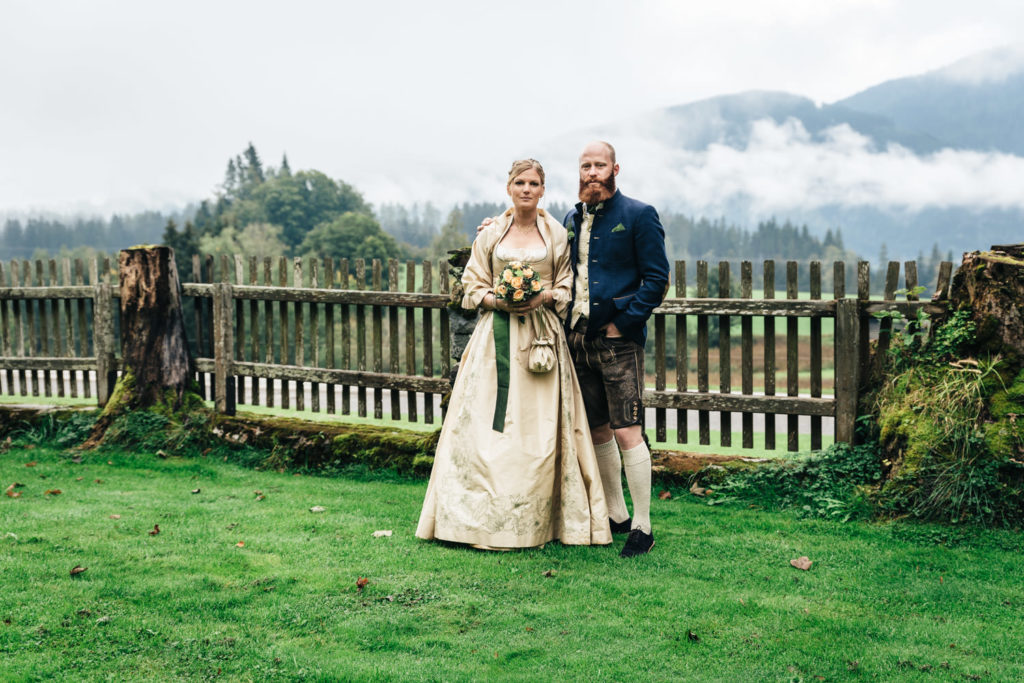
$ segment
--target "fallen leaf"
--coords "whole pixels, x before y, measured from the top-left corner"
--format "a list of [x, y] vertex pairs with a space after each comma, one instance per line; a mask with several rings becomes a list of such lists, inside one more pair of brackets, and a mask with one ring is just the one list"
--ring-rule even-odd
[[81, 455], [75, 455], [71, 460], [72, 463], [76, 464], [80, 464], [84, 461]]
[[378, 530], [373, 532], [372, 537], [391, 537], [393, 532], [390, 530]]
[[740, 598], [739, 601], [741, 605], [746, 605], [746, 603], [744, 599], [742, 598]]
[[26, 467], [32, 467], [36, 466], [37, 462], [36, 461], [32, 461], [25, 464]]
[[245, 546], [245, 543], [241, 541], [237, 543], [236, 542], [236, 547], [240, 547], [240, 548]]
[[9, 497], [13, 498], [17, 498], [21, 496], [21, 492], [14, 490], [24, 485], [14, 482], [5, 490], [5, 494]]
[[256, 490], [252, 493], [254, 493], [254, 495], [258, 496], [262, 495], [262, 491]]
[[322, 506], [314, 506], [310, 508], [310, 512], [315, 513], [320, 513], [325, 512], [326, 508]]
[[690, 629], [687, 633], [687, 635], [688, 639], [693, 642], [700, 642], [700, 638], [696, 633], [691, 630]]
[[362, 577], [358, 577], [356, 584], [357, 588], [357, 592], [361, 593], [365, 586], [369, 584], [369, 579]]
[[70, 576], [75, 576], [87, 571], [87, 568], [79, 565], [75, 565], [70, 571]]
[[810, 569], [812, 562], [807, 556], [801, 556], [801, 557], [794, 559], [790, 561], [791, 566], [801, 570], [806, 571]]
[[117, 520], [121, 518], [121, 515], [119, 514], [112, 514], [109, 516], [111, 520], [112, 519]]
[[158, 524], [155, 524], [153, 529], [148, 532], [150, 536], [151, 535], [154, 536], [160, 533], [160, 530]]
[[102, 484], [103, 482], [104, 481], [100, 479], [96, 479], [95, 481], [94, 479], [94, 483], [98, 484]]
[[50, 489], [45, 491], [44, 495], [61, 495], [62, 491], [59, 489]]
[[85, 478], [83, 477], [77, 477], [75, 481], [81, 481]]
[[162, 450], [158, 450], [156, 453], [157, 456], [163, 459], [165, 459], [168, 457], [167, 453]]
[[91, 616], [92, 612], [90, 610], [83, 608], [84, 609], [79, 609], [76, 613], [78, 616], [87, 617]]
[[944, 583], [943, 578], [943, 576], [940, 575], [939, 580], [940, 584], [942, 584]]
[[672, 498], [671, 492], [667, 490], [662, 490], [658, 495], [659, 500], [667, 500]]
[[192, 490], [191, 489], [191, 493], [194, 494], [199, 494], [201, 491], [200, 487]]
[[543, 576], [551, 578], [557, 575], [557, 570], [553, 569], [548, 569], [542, 573]]
[[108, 616], [104, 616], [96, 620], [95, 624], [100, 625], [105, 624], [110, 622], [112, 617]]
[[691, 485], [689, 492], [695, 496], [704, 497], [708, 489], [698, 486], [696, 482]]
[[265, 499], [266, 496], [263, 494], [259, 494], [261, 495], [256, 496], [255, 500], [257, 501], [261, 501]]
[[534, 632], [535, 630], [534, 628], [530, 627], [525, 627], [525, 631], [528, 632]]
[[848, 670], [853, 671], [857, 670], [859, 666], [859, 660], [853, 660], [847, 662], [847, 666]]

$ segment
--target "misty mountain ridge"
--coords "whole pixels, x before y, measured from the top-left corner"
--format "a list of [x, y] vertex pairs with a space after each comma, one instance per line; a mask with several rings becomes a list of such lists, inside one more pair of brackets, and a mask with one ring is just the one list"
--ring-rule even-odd
[[[718, 216], [747, 227], [772, 216], [808, 223], [815, 235], [839, 227], [848, 247], [873, 260], [884, 242], [891, 255], [909, 259], [937, 243], [941, 250], [958, 252], [1024, 239], [1024, 199], [1020, 178], [1024, 178], [1024, 48], [1023, 44], [983, 52], [925, 74], [888, 81], [831, 104], [818, 104], [806, 97], [785, 92], [753, 91], [719, 96], [664, 109], [555, 138], [547, 149], [560, 158], [585, 139], [607, 139], [616, 145], [624, 169], [619, 181], [624, 190], [661, 208], [696, 215]], [[572, 192], [572, 185], [563, 180], [558, 190]]]

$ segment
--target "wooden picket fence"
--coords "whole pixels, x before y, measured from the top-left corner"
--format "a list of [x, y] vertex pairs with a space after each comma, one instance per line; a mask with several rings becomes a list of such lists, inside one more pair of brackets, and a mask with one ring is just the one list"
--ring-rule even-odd
[[192, 264], [192, 282], [183, 285], [184, 295], [193, 299], [197, 370], [201, 373], [201, 388], [211, 392], [218, 410], [230, 412], [240, 403], [304, 411], [351, 414], [368, 417], [368, 401], [373, 403], [373, 418], [384, 419], [386, 401], [390, 419], [418, 421], [420, 412], [428, 425], [435, 421], [435, 396], [449, 391], [448, 277], [444, 269], [435, 293], [432, 261], [387, 262], [386, 267], [376, 258], [368, 267], [364, 259], [279, 259], [235, 256], [216, 259], [194, 257]]
[[[450, 389], [447, 263], [284, 258], [194, 257], [188, 275], [180, 268], [188, 327], [200, 388], [223, 413], [243, 404], [399, 421], [435, 423], [438, 399]], [[856, 265], [857, 296], [846, 296], [846, 264], [833, 264], [831, 297], [823, 300], [821, 264], [785, 262], [785, 292], [776, 293], [775, 260], [760, 264], [760, 298], [755, 298], [753, 264], [740, 262], [738, 290], [733, 286], [730, 262], [717, 264], [718, 290], [711, 293], [708, 262], [696, 262], [695, 297], [688, 296], [686, 262], [675, 263], [674, 293], [655, 311], [650, 327], [654, 356], [654, 389], [645, 392], [645, 404], [653, 413], [656, 443], [668, 443], [669, 422], [674, 422], [676, 445], [689, 443], [689, 427], [695, 423], [698, 443], [710, 445], [713, 420], [717, 420], [720, 445], [732, 447], [734, 416], [738, 418], [741, 448], [753, 448], [755, 433], [762, 432], [765, 449], [776, 449], [777, 421], [782, 423], [788, 450], [798, 450], [802, 419], [809, 422], [811, 448], [822, 447], [823, 421], [831, 421], [836, 441], [852, 442], [859, 378], [864, 373], [871, 327], [877, 325], [880, 348], [887, 347], [893, 320], [875, 321], [874, 313], [895, 310], [911, 321], [921, 308], [932, 314], [942, 312], [953, 264], [941, 264], [933, 301], [918, 301], [916, 263], [903, 264], [905, 300], [896, 300], [901, 264], [889, 262], [881, 301], [870, 298], [870, 267], [865, 261]], [[0, 264], [0, 395], [29, 397], [93, 397], [103, 406], [112, 388], [117, 361], [117, 294], [109, 261], [88, 263], [88, 283], [81, 261], [50, 262]], [[733, 387], [735, 333], [731, 322], [738, 317], [739, 391]], [[809, 269], [809, 295], [798, 292], [798, 268]], [[827, 354], [835, 361], [830, 386], [823, 361]], [[826, 346], [823, 325], [832, 327], [832, 344]], [[776, 334], [775, 320], [785, 319], [785, 329]], [[800, 375], [809, 376], [809, 386], [801, 387]], [[755, 320], [764, 330], [755, 337]], [[717, 340], [710, 334], [717, 321]]]

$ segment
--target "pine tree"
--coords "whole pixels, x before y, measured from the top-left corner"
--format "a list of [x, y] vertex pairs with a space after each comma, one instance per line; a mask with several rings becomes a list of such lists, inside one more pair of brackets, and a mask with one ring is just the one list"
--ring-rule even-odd
[[287, 155], [283, 153], [282, 160], [279, 175], [282, 177], [291, 177], [291, 170], [287, 159]]
[[265, 181], [265, 177], [261, 161], [255, 148], [251, 140], [244, 154], [247, 161], [247, 179], [250, 183], [257, 184], [261, 183]]

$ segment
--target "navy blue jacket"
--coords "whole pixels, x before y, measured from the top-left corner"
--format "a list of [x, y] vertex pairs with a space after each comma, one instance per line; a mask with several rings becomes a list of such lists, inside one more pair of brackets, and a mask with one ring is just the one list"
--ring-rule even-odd
[[[625, 337], [643, 346], [646, 339], [646, 322], [655, 307], [660, 305], [667, 291], [670, 270], [666, 252], [664, 230], [655, 209], [651, 206], [623, 195], [619, 190], [597, 211], [590, 233], [588, 274], [589, 280], [590, 312], [586, 337], [590, 339], [604, 334], [602, 328], [612, 321]], [[570, 258], [573, 274], [577, 278], [578, 239], [584, 208], [580, 202], [567, 215], [563, 222], [569, 234]], [[566, 329], [571, 325], [572, 312], [566, 318]], [[575, 286], [572, 299], [575, 306]]]

